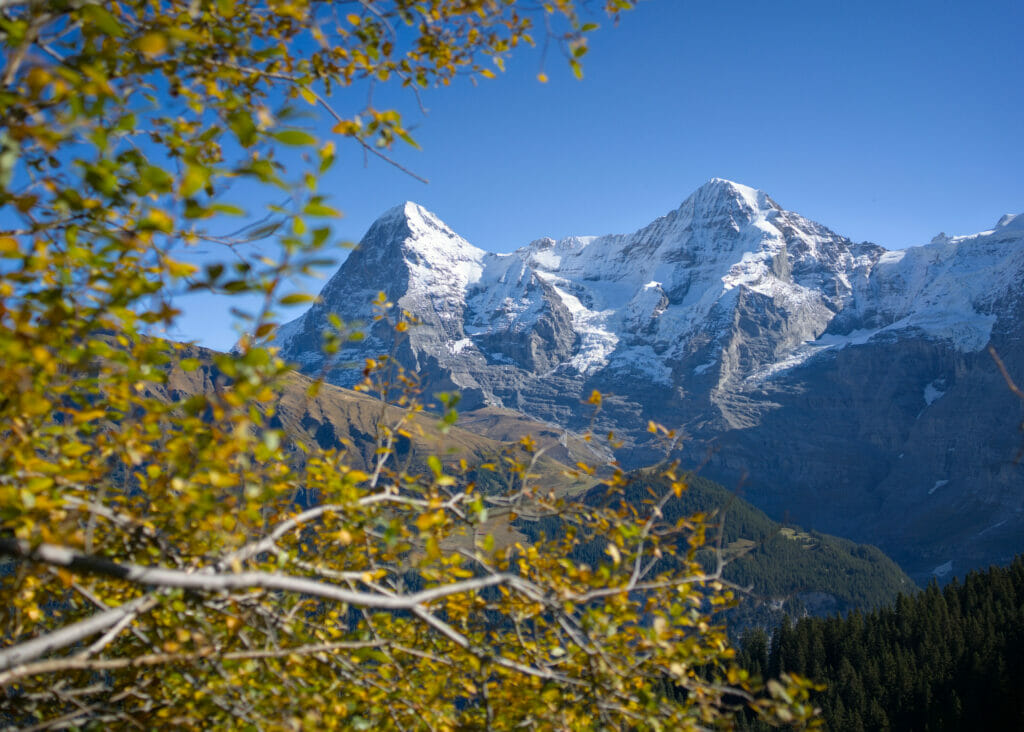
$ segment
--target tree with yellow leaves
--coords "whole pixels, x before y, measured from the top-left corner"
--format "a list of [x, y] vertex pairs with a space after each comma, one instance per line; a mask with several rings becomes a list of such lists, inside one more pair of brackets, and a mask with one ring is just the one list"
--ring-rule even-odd
[[[805, 681], [790, 676], [763, 686], [739, 668], [712, 611], [733, 601], [720, 572], [696, 561], [708, 527], [701, 516], [666, 526], [660, 510], [685, 487], [685, 477], [663, 467], [663, 488], [644, 508], [558, 497], [542, 482], [538, 451], [529, 439], [483, 466], [424, 452], [399, 461], [397, 439], [429, 446], [454, 423], [454, 401], [441, 404], [442, 420], [427, 416], [411, 375], [384, 357], [366, 365], [364, 391], [384, 395], [371, 460], [305, 442], [273, 426], [280, 394], [299, 387], [316, 400], [319, 383], [301, 384], [272, 348], [278, 308], [299, 299], [280, 292], [286, 278], [317, 266], [331, 229], [318, 223], [336, 214], [315, 186], [334, 161], [335, 137], [388, 160], [392, 144], [413, 143], [397, 111], [369, 107], [346, 118], [331, 100], [371, 81], [415, 88], [447, 84], [460, 73], [487, 78], [538, 27], [561, 46], [577, 75], [591, 29], [577, 0], [527, 3], [515, 0], [120, 0], [0, 0], [0, 119], [0, 723], [36, 729], [138, 727], [485, 729], [691, 728], [725, 726], [741, 707], [778, 722], [814, 723]], [[179, 316], [174, 297], [185, 289], [261, 296], [259, 311], [244, 314], [246, 334], [233, 354], [209, 353], [153, 336]], [[215, 232], [224, 217], [243, 213], [234, 199], [241, 184], [275, 190], [289, 201], [229, 237]], [[560, 530], [534, 541], [494, 540], [494, 514], [557, 515]], [[333, 118], [333, 139], [321, 140], [292, 122], [292, 105], [300, 101]], [[225, 254], [199, 269], [181, 251], [200, 242]], [[286, 147], [303, 149], [309, 170], [285, 170], [279, 154]], [[401, 332], [416, 314], [395, 315], [382, 300], [379, 315]], [[630, 9], [634, 0], [601, 0], [609, 16]], [[612, 493], [628, 478], [612, 467], [602, 475]], [[479, 475], [501, 473], [501, 490], [483, 490]], [[341, 324], [327, 351], [357, 333]], [[277, 257], [248, 245], [272, 239]]]

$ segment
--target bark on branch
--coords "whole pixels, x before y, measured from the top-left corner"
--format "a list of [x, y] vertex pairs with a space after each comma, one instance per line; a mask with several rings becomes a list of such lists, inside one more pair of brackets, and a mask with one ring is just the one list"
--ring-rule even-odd
[[78, 572], [101, 575], [140, 585], [216, 592], [230, 590], [263, 589], [304, 594], [361, 607], [390, 610], [408, 610], [451, 595], [475, 591], [500, 584], [516, 583], [519, 578], [508, 574], [497, 574], [457, 582], [411, 594], [390, 596], [344, 589], [335, 585], [306, 578], [271, 572], [251, 571], [235, 573], [195, 572], [117, 562], [106, 558], [85, 554], [63, 546], [44, 544], [33, 547], [26, 541], [15, 539], [0, 539], [0, 554], [68, 568]]
[[[156, 603], [158, 599], [145, 595], [116, 608], [112, 608], [43, 636], [11, 647], [0, 650], [0, 671], [28, 662], [59, 649], [72, 645], [118, 624], [126, 618], [146, 611]], [[0, 543], [7, 544], [14, 540], [0, 540]]]

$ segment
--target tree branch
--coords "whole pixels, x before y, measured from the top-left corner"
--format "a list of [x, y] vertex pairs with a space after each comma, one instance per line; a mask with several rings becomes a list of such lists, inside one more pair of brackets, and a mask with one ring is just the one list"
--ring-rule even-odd
[[1010, 391], [1024, 401], [1024, 391], [1016, 385], [1004, 363], [996, 351], [994, 347], [990, 345], [987, 350], [996, 364]]
[[[157, 598], [145, 595], [123, 605], [103, 612], [38, 638], [4, 649], [0, 651], [0, 670], [5, 670], [18, 665], [26, 663], [56, 650], [66, 647], [118, 624], [124, 619], [146, 611], [156, 604]], [[9, 543], [13, 540], [0, 540], [0, 546]]]
[[17, 667], [0, 674], [0, 688], [21, 678], [39, 674], [77, 670], [105, 671], [175, 663], [191, 662], [205, 658], [214, 658], [222, 661], [279, 658], [295, 655], [306, 655], [336, 651], [378, 647], [384, 644], [380, 641], [354, 641], [314, 644], [298, 647], [218, 653], [212, 648], [189, 653], [162, 653], [123, 658], [93, 659], [78, 657], [54, 659]]
[[[160, 567], [150, 567], [129, 563], [121, 563], [102, 557], [88, 555], [66, 547], [49, 544], [42, 544], [34, 548], [26, 541], [14, 539], [0, 539], [0, 554], [65, 567], [75, 571], [106, 576], [144, 586], [171, 587], [207, 591], [245, 590], [258, 588], [309, 595], [361, 607], [394, 610], [409, 610], [447, 596], [475, 591], [501, 584], [518, 584], [518, 578], [509, 574], [497, 574], [453, 583], [407, 595], [392, 596], [348, 590], [324, 582], [272, 572], [251, 571], [227, 574], [207, 571], [188, 572]], [[118, 621], [116, 619], [97, 629], [101, 630]]]

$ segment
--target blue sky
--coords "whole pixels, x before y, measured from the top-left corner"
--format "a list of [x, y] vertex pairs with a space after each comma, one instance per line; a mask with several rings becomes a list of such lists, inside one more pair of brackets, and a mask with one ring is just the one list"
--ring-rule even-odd
[[[348, 149], [320, 187], [347, 216], [335, 227], [340, 236], [357, 240], [380, 212], [408, 198], [425, 205], [476, 246], [506, 252], [539, 237], [633, 231], [675, 207], [709, 177], [724, 177], [765, 190], [779, 203], [856, 240], [870, 240], [893, 249], [926, 242], [936, 233], [965, 234], [991, 227], [1002, 213], [1024, 211], [1024, 2], [781, 2], [648, 0], [614, 27], [607, 23], [592, 38], [583, 81], [576, 81], [558, 54], [549, 53], [545, 66], [550, 82], [536, 82], [541, 54], [527, 50], [511, 57], [506, 74], [474, 86], [465, 81], [423, 94], [426, 116], [409, 97], [380, 88], [375, 93], [377, 107], [389, 102], [401, 106], [423, 150], [396, 150], [395, 158], [431, 181], [425, 185], [374, 159], [365, 167], [358, 151]], [[213, 318], [209, 305], [187, 307], [180, 334], [223, 349], [234, 339], [229, 317]], [[357, 106], [361, 98], [337, 98], [340, 107]]]

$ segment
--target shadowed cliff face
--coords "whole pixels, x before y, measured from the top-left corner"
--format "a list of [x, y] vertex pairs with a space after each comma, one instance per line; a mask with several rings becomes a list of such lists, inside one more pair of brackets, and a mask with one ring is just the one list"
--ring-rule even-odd
[[[1014, 459], [1021, 444], [1020, 424], [1024, 416], [1020, 402], [1009, 393], [987, 353], [962, 354], [939, 343], [919, 339], [868, 346], [852, 347], [793, 371], [764, 391], [764, 398], [779, 406], [767, 411], [750, 428], [727, 430], [714, 437], [715, 449], [704, 472], [730, 485], [744, 477], [745, 497], [771, 514], [879, 545], [920, 581], [950, 561], [955, 572], [1007, 560], [1024, 548], [1024, 473]], [[1024, 363], [1019, 347], [1002, 349], [1015, 363]]]
[[[686, 460], [728, 485], [745, 475], [749, 496], [777, 519], [789, 514], [808, 526], [880, 544], [920, 578], [949, 564], [956, 573], [1024, 551], [1020, 497], [1024, 492], [1024, 472], [1015, 462], [1023, 406], [1011, 396], [984, 348], [990, 341], [1024, 381], [1024, 352], [1020, 344], [1024, 273], [1024, 217], [1004, 217], [993, 230], [969, 237], [938, 237], [926, 246], [891, 252], [873, 244], [857, 244], [780, 206], [762, 192], [716, 178], [698, 190], [677, 209], [633, 234], [538, 240], [510, 254], [491, 254], [470, 245], [429, 212], [409, 202], [384, 214], [322, 291], [322, 302], [280, 330], [282, 353], [308, 372], [322, 367], [319, 349], [330, 313], [368, 324], [366, 340], [346, 347], [339, 363], [353, 363], [391, 349], [424, 377], [427, 392], [460, 389], [466, 406], [504, 408], [573, 430], [612, 430], [626, 443], [620, 457], [631, 467], [662, 458], [645, 427], [651, 419], [687, 434], [681, 451]], [[373, 323], [369, 302], [379, 291], [423, 322], [395, 345], [392, 329]], [[596, 420], [582, 403], [595, 388], [606, 396]], [[352, 385], [359, 371], [342, 366], [330, 373], [335, 384]]]

